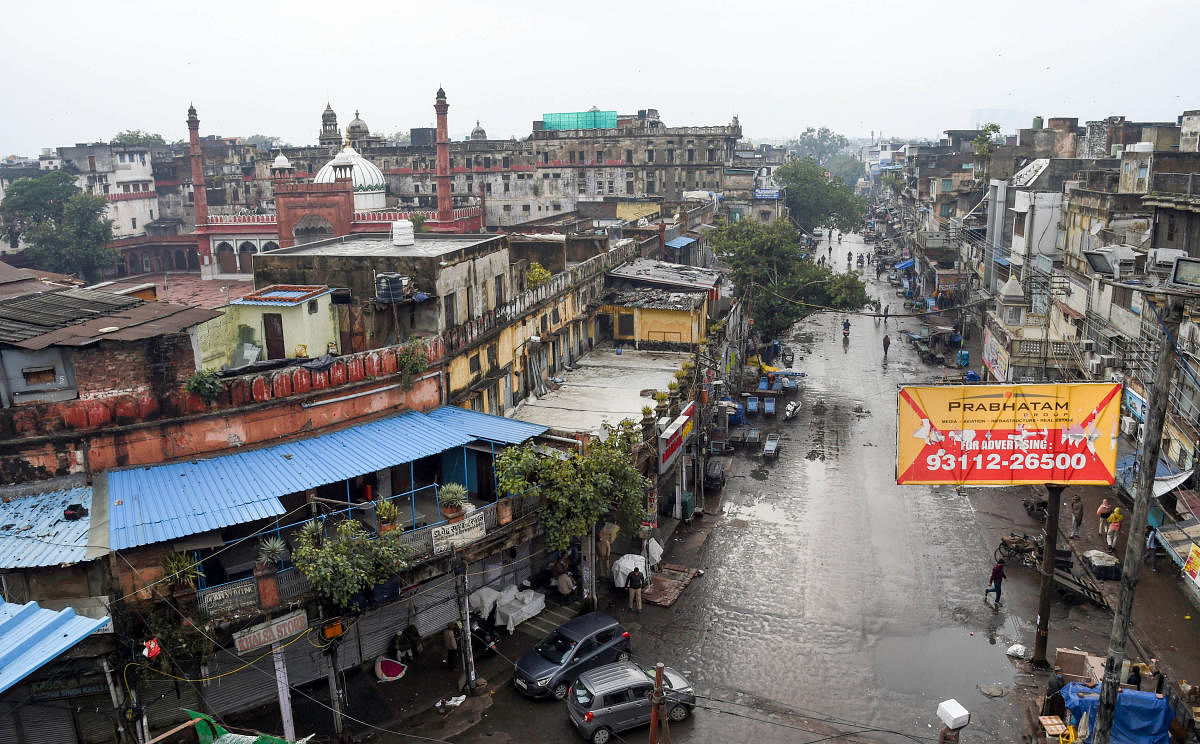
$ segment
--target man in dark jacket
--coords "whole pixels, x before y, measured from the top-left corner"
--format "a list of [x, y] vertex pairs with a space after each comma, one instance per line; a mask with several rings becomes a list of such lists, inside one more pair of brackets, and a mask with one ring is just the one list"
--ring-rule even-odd
[[992, 569], [989, 581], [990, 585], [985, 591], [985, 603], [989, 593], [995, 593], [995, 607], [1001, 606], [1001, 592], [1002, 582], [1006, 577], [1004, 569], [1005, 562], [1004, 559], [999, 559]]
[[626, 577], [626, 586], [628, 590], [629, 598], [629, 609], [633, 610], [636, 601], [637, 609], [640, 613], [643, 609], [642, 598], [642, 591], [645, 585], [645, 578], [640, 569], [635, 567], [631, 573]]

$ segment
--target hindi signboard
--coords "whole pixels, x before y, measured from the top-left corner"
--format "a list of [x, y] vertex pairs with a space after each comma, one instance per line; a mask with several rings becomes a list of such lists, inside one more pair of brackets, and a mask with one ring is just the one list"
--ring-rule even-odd
[[453, 547], [469, 543], [482, 538], [486, 533], [485, 516], [483, 511], [477, 511], [458, 522], [430, 527], [433, 544], [433, 554], [442, 555], [451, 551]]
[[663, 432], [659, 437], [659, 473], [665, 473], [671, 466], [682, 452], [694, 429], [694, 419], [695, 403], [691, 402], [682, 412]]
[[308, 618], [305, 610], [301, 609], [287, 614], [275, 619], [233, 634], [236, 651], [241, 655], [259, 648], [270, 645], [305, 631], [308, 627]]
[[1122, 385], [1114, 383], [929, 386], [903, 387], [898, 396], [897, 484], [1011, 485], [1040, 483], [1110, 485], [1114, 482]]

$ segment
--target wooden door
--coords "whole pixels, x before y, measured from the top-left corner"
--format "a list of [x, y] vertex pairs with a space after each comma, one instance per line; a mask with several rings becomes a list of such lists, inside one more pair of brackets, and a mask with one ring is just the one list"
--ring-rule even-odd
[[286, 357], [281, 314], [267, 313], [263, 315], [265, 344], [268, 359], [281, 359]]

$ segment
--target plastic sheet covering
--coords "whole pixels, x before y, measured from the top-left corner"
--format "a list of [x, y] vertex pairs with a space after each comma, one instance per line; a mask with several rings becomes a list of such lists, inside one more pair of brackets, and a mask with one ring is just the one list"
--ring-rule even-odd
[[[1110, 739], [1111, 744], [1170, 744], [1169, 726], [1174, 714], [1167, 700], [1158, 698], [1154, 693], [1120, 689], [1118, 696]], [[1086, 712], [1089, 725], [1086, 738], [1080, 738], [1086, 744], [1090, 744], [1093, 737], [1101, 687], [1072, 682], [1063, 687], [1061, 693], [1074, 721], [1078, 722]]]

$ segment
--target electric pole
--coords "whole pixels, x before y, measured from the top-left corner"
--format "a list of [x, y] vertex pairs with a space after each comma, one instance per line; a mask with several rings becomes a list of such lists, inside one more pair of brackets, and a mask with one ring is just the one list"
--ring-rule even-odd
[[658, 744], [658, 730], [663, 699], [663, 675], [664, 665], [660, 661], [655, 668], [655, 683], [651, 698], [652, 705], [649, 734], [649, 744]]
[[1047, 484], [1048, 500], [1044, 545], [1042, 553], [1041, 578], [1039, 600], [1039, 610], [1034, 652], [1031, 662], [1035, 666], [1044, 668], [1048, 666], [1047, 655], [1049, 616], [1053, 599], [1055, 563], [1059, 524], [1061, 497], [1064, 486], [1057, 484]]
[[1162, 433], [1170, 390], [1170, 384], [1176, 361], [1174, 341], [1182, 320], [1183, 302], [1167, 294], [1163, 300], [1163, 313], [1161, 319], [1163, 330], [1145, 424], [1144, 440], [1139, 455], [1134, 502], [1121, 577], [1121, 590], [1114, 616], [1092, 744], [1109, 744], [1111, 731], [1120, 684], [1120, 676], [1131, 617], [1133, 599], [1139, 579], [1144, 547], [1144, 533], [1160, 454]]
[[463, 629], [460, 635], [462, 640], [460, 650], [464, 663], [467, 694], [476, 695], [476, 673], [473, 654], [471, 622], [466, 580], [466, 564], [464, 558], [456, 550], [453, 561], [460, 612], [460, 620]]

